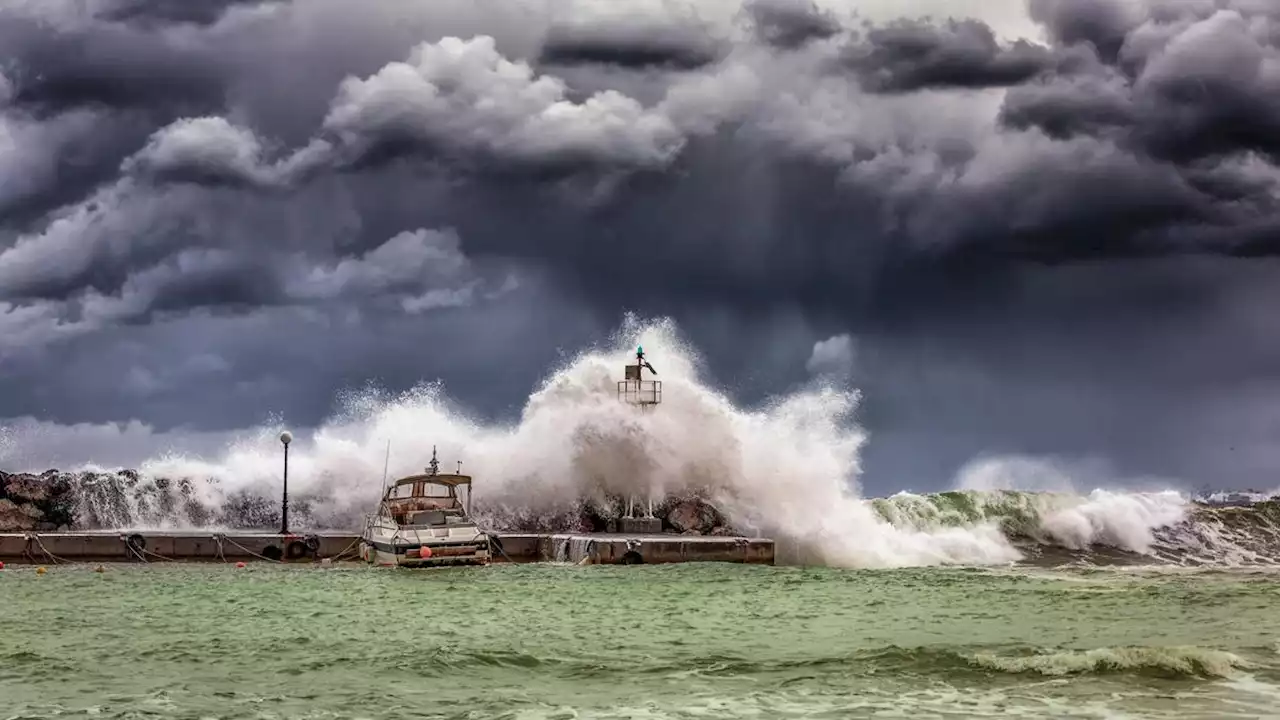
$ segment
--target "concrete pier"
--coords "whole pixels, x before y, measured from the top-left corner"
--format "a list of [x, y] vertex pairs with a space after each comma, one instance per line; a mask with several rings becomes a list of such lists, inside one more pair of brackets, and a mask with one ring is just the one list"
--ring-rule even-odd
[[502, 548], [500, 553], [495, 547], [494, 558], [500, 561], [508, 558], [515, 562], [558, 562], [604, 564], [657, 564], [699, 562], [721, 562], [774, 565], [774, 541], [767, 539], [660, 534], [637, 535], [615, 534], [500, 534], [493, 541]]
[[[98, 531], [94, 532], [0, 533], [0, 561], [11, 563], [53, 564], [59, 562], [270, 561], [313, 562], [325, 558], [339, 560], [356, 559], [358, 536], [351, 533], [322, 532], [287, 535], [263, 533], [192, 531]], [[659, 564], [693, 562], [720, 562], [774, 565], [774, 542], [768, 539], [660, 534], [495, 534], [493, 562], [562, 562], [588, 564]]]

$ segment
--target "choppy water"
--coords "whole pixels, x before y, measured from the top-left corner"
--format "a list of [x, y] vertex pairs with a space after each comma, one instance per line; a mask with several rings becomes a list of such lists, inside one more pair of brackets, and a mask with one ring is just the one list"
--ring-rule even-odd
[[417, 572], [348, 567], [158, 565], [109, 567], [101, 576], [85, 566], [53, 567], [42, 577], [28, 567], [0, 571], [0, 718], [644, 718], [911, 717], [1280, 718], [1280, 575], [1270, 571], [1109, 569], [1068, 571], [967, 569], [853, 570], [709, 565], [616, 567], [516, 566]]

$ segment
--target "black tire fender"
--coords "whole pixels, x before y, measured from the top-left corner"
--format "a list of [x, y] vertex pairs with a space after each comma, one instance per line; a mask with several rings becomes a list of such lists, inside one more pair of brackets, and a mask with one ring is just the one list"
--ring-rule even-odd
[[308, 553], [307, 547], [302, 541], [294, 540], [289, 543], [286, 548], [286, 557], [290, 560], [297, 560], [305, 557]]

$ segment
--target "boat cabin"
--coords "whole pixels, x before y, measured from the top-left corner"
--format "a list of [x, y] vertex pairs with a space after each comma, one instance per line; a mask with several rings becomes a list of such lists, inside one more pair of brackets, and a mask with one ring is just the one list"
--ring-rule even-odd
[[401, 526], [440, 526], [468, 523], [467, 510], [458, 494], [458, 487], [465, 487], [469, 506], [471, 487], [471, 477], [467, 475], [430, 473], [401, 478], [387, 491], [384, 501], [387, 513]]

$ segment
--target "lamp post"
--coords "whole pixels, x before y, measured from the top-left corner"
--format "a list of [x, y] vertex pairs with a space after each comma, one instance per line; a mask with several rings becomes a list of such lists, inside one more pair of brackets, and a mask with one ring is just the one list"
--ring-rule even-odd
[[283, 480], [281, 534], [285, 535], [289, 534], [288, 525], [288, 454], [289, 446], [293, 438], [292, 434], [286, 430], [281, 433], [279, 438], [284, 448], [284, 469]]

